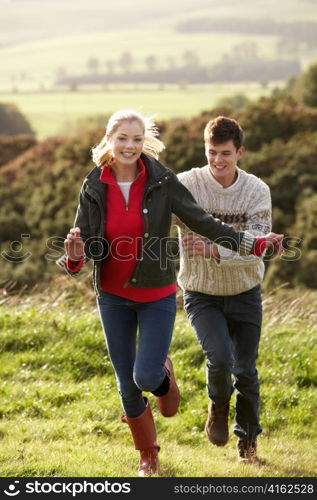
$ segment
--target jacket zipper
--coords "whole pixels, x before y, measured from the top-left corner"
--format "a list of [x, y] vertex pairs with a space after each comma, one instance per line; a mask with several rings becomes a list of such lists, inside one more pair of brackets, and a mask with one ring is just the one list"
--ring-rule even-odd
[[[96, 192], [89, 189], [87, 189], [88, 194], [97, 202], [100, 211], [101, 219], [101, 224], [102, 232], [99, 236], [103, 237], [104, 235], [105, 216], [103, 206], [98, 192], [97, 197], [95, 196]], [[163, 180], [157, 180], [157, 181], [148, 186], [145, 191], [143, 196], [142, 205], [142, 212], [145, 207], [146, 209], [145, 201], [147, 197], [151, 192], [154, 189], [161, 186], [163, 184]], [[94, 281], [95, 281], [94, 285], [95, 291], [98, 297], [100, 297], [100, 293], [97, 272], [97, 264], [94, 263]], [[132, 274], [123, 286], [123, 288], [127, 288], [137, 269], [140, 263], [137, 263]], [[143, 216], [145, 232], [148, 232], [148, 219]], [[165, 173], [158, 179], [168, 180], [169, 176]], [[126, 210], [128, 210], [128, 204], [126, 204]], [[100, 275], [100, 268], [99, 273]]]
[[[159, 180], [147, 187], [146, 192], [145, 190], [142, 202], [142, 215], [143, 213], [143, 209], [147, 208], [145, 204], [146, 199], [149, 194], [156, 188], [162, 186], [163, 182], [162, 180]], [[138, 262], [135, 267], [132, 274], [128, 280], [127, 280], [123, 286], [123, 288], [127, 288], [136, 272], [140, 264]], [[149, 232], [148, 225], [148, 217], [144, 217], [144, 215], [143, 214], [144, 226], [144, 233], [148, 233]], [[160, 178], [164, 177], [164, 181], [168, 179], [168, 176], [165, 174]]]

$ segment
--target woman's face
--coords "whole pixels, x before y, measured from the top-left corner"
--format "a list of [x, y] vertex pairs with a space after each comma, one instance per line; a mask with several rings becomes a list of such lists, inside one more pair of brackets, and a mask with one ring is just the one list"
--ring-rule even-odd
[[144, 140], [144, 132], [143, 127], [137, 119], [132, 121], [123, 121], [118, 127], [114, 133], [108, 136], [108, 140], [110, 143], [114, 160], [117, 166], [122, 166], [127, 167], [135, 165], [137, 160], [140, 156], [143, 148]]

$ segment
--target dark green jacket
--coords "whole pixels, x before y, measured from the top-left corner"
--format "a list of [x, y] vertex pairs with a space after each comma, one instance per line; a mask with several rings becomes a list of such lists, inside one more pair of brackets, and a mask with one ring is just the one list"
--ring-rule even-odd
[[[162, 287], [173, 283], [176, 279], [175, 266], [169, 249], [171, 218], [173, 213], [193, 231], [243, 255], [247, 255], [251, 252], [255, 239], [250, 235], [235, 230], [205, 212], [196, 202], [191, 194], [172, 171], [150, 156], [142, 154], [141, 158], [147, 169], [147, 180], [143, 196], [142, 207], [144, 226], [144, 230], [141, 255], [127, 284], [136, 287]], [[100, 272], [102, 260], [99, 241], [93, 242], [97, 238], [102, 239], [104, 235], [106, 208], [107, 185], [100, 181], [100, 168], [96, 167], [88, 174], [81, 187], [79, 203], [73, 227], [79, 227], [84, 241], [89, 244], [85, 250], [86, 259], [92, 258], [94, 262], [93, 278], [94, 288], [98, 296], [100, 292]], [[65, 268], [66, 257], [65, 255], [56, 263]]]

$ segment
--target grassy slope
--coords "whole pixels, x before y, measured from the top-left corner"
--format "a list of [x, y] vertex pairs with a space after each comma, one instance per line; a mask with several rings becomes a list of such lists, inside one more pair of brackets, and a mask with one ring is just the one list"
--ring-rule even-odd
[[[147, 113], [160, 113], [159, 118], [164, 119], [192, 116], [214, 105], [219, 97], [219, 93], [206, 89], [192, 94], [180, 92], [178, 88], [171, 92], [129, 92], [117, 90], [110, 94], [102, 92], [98, 95], [66, 94], [54, 95], [42, 94], [41, 90], [51, 88], [58, 68], [65, 67], [70, 75], [85, 73], [88, 57], [97, 57], [100, 62], [100, 73], [106, 70], [105, 62], [110, 59], [116, 61], [124, 51], [131, 51], [134, 58], [134, 69], [145, 70], [145, 57], [152, 53], [158, 58], [158, 67], [165, 68], [170, 64], [168, 58], [172, 57], [176, 65], [182, 64], [184, 51], [195, 50], [203, 64], [211, 66], [233, 50], [234, 46], [247, 40], [254, 40], [257, 44], [259, 57], [275, 57], [277, 36], [250, 36], [227, 33], [196, 34], [176, 33], [175, 26], [186, 19], [212, 17], [216, 18], [239, 17], [250, 19], [272, 18], [277, 21], [308, 20], [317, 19], [313, 4], [299, 0], [284, 0], [278, 3], [274, 0], [246, 0], [243, 4], [229, 0], [221, 2], [214, 0], [163, 0], [159, 2], [140, 0], [118, 0], [114, 3], [101, 0], [68, 2], [48, 0], [42, 2], [31, 0], [6, 0], [1, 4], [0, 31], [0, 92], [19, 88], [19, 94], [0, 93], [0, 101], [6, 102], [10, 101], [16, 103], [29, 120], [40, 138], [63, 133], [70, 129], [78, 118], [100, 114], [107, 114], [124, 107], [140, 109]], [[300, 56], [304, 70], [317, 56], [317, 52], [303, 51]], [[249, 98], [258, 97], [249, 89], [243, 89]], [[222, 88], [220, 97], [231, 94], [230, 90]], [[39, 91], [38, 95], [23, 94], [27, 90]]]
[[[36, 83], [49, 85], [54, 81], [57, 68], [62, 66], [67, 68], [68, 73], [73, 75], [87, 73], [87, 60], [91, 57], [98, 57], [100, 64], [100, 73], [107, 72], [105, 62], [109, 59], [118, 61], [122, 53], [126, 51], [130, 51], [134, 59], [133, 69], [142, 71], [146, 69], [145, 60], [146, 56], [153, 54], [158, 58], [158, 67], [167, 68], [169, 64], [168, 57], [173, 57], [176, 65], [183, 65], [183, 55], [186, 50], [193, 50], [198, 54], [201, 62], [210, 66], [219, 61], [225, 53], [229, 53], [233, 46], [253, 37], [236, 34], [184, 34], [176, 33], [171, 29], [166, 28], [162, 31], [159, 27], [152, 30], [144, 28], [139, 31], [128, 29], [102, 33], [96, 33], [74, 36], [61, 36], [57, 39], [34, 41], [21, 45], [16, 45], [0, 50], [1, 59], [5, 62], [1, 67], [2, 86], [7, 85], [11, 75], [17, 75], [21, 72], [25, 72], [27, 76], [26, 82], [16, 81], [22, 86], [28, 83], [37, 88]], [[259, 56], [268, 57], [273, 57], [277, 38], [272, 36], [257, 36], [253, 38], [258, 45]], [[116, 67], [116, 72], [121, 72], [122, 68]]]
[[[121, 410], [110, 363], [105, 351], [103, 338], [93, 301], [84, 307], [82, 294], [75, 303], [70, 297], [69, 286], [61, 282], [54, 296], [4, 302], [0, 310], [1, 348], [0, 355], [0, 375], [2, 380], [0, 403], [0, 468], [2, 476], [135, 476], [137, 454], [133, 449], [127, 426], [120, 423]], [[317, 413], [316, 382], [316, 293], [296, 298], [267, 297], [265, 305], [265, 322], [258, 364], [262, 387], [262, 423], [265, 431], [259, 440], [260, 465], [240, 466], [236, 461], [234, 435], [225, 448], [215, 448], [207, 442], [203, 431], [207, 405], [203, 355], [181, 310], [178, 314], [171, 351], [182, 396], [179, 414], [170, 420], [157, 415], [153, 395], [151, 401], [157, 423], [163, 476], [185, 477], [192, 476], [270, 476], [287, 477], [314, 476], [316, 472], [316, 450], [313, 444], [316, 439], [315, 417]], [[233, 401], [230, 419], [233, 423]]]
[[[189, 17], [215, 17], [258, 18], [273, 18], [277, 21], [290, 21], [304, 19], [317, 19], [314, 3], [303, 0], [280, 0], [277, 4], [276, 0], [246, 0], [242, 3], [229, 0], [224, 0], [220, 3], [216, 0], [162, 0], [158, 2], [154, 0], [136, 0], [132, 3], [128, 0], [116, 0], [116, 2], [100, 0], [76, 0], [76, 2], [65, 2], [61, 0], [47, 0], [43, 1], [25, 0], [0, 0], [1, 10], [0, 26], [1, 30], [1, 42], [36, 39], [39, 35], [43, 38], [62, 33], [81, 33], [96, 30], [117, 30], [129, 24], [140, 26], [146, 24], [151, 27], [159, 22], [171, 25]], [[48, 18], [50, 23], [43, 24]]]
[[211, 85], [201, 86], [191, 86], [187, 89], [181, 91], [178, 85], [166, 86], [164, 91], [158, 90], [157, 86], [141, 85], [137, 87], [130, 86], [110, 87], [110, 91], [88, 91], [49, 93], [37, 93], [33, 94], [23, 93], [12, 95], [0, 94], [0, 102], [14, 102], [29, 121], [39, 140], [52, 135], [67, 135], [75, 132], [74, 124], [80, 119], [87, 117], [95, 117], [99, 115], [109, 115], [118, 109], [127, 108], [137, 109], [148, 115], [156, 115], [158, 120], [162, 120], [177, 117], [192, 117], [207, 109], [212, 109], [219, 99], [240, 93], [245, 93], [249, 99], [256, 99], [261, 95], [270, 95], [271, 87], [264, 88], [256, 84]]

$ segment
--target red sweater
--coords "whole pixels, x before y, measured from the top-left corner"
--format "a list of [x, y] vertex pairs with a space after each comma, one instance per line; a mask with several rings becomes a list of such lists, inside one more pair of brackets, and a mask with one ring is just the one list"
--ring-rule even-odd
[[[139, 158], [138, 163], [139, 172], [130, 189], [128, 206], [109, 166], [104, 166], [99, 179], [107, 185], [106, 221], [104, 235], [109, 244], [110, 252], [107, 258], [102, 262], [100, 278], [100, 286], [103, 291], [138, 302], [149, 302], [158, 300], [175, 292], [177, 288], [176, 282], [167, 286], [156, 288], [134, 288], [127, 283], [132, 274], [142, 247], [142, 238], [144, 230], [142, 212], [142, 202], [146, 179], [146, 169], [143, 163]], [[79, 270], [83, 264], [83, 259], [74, 267], [70, 261], [67, 265], [73, 272]]]

